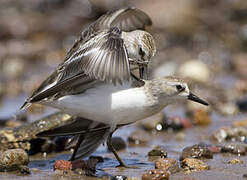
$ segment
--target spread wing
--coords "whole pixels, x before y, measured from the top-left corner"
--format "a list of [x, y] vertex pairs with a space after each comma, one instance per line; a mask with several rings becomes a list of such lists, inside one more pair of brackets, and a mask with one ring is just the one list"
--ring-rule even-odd
[[97, 80], [104, 81], [116, 84], [117, 83], [121, 83], [130, 79], [130, 71], [128, 58], [126, 50], [123, 41], [121, 37], [121, 29], [114, 27], [107, 31], [103, 31], [84, 44], [78, 47], [78, 49], [74, 52], [71, 55], [66, 61], [59, 65], [53, 74], [45, 81], [41, 85], [33, 94], [27, 101], [25, 104], [30, 103], [36, 102], [60, 92], [63, 91], [70, 86], [81, 85], [85, 84], [86, 87], [90, 82]]
[[82, 32], [82, 36], [84, 40], [87, 40], [90, 36], [92, 34], [101, 30], [108, 29], [112, 27], [117, 27], [121, 29], [122, 31], [126, 31], [127, 32], [139, 29], [144, 30], [146, 26], [148, 26], [152, 25], [152, 22], [150, 17], [144, 12], [138, 9], [133, 7], [128, 7], [130, 8], [123, 8], [113, 12], [109, 12], [103, 15]]
[[152, 24], [151, 20], [147, 14], [140, 10], [135, 8], [124, 8], [111, 13], [108, 13], [100, 17], [97, 21], [93, 23], [86, 29], [82, 33], [81, 37], [76, 41], [74, 45], [68, 53], [65, 59], [52, 74], [52, 75], [45, 80], [33, 94], [23, 105], [21, 109], [26, 107], [30, 103], [37, 102], [41, 100], [52, 96], [73, 86], [80, 85], [81, 88], [85, 83], [85, 88], [97, 80], [109, 82], [114, 84], [123, 82], [130, 79], [130, 70], [127, 52], [121, 35], [122, 31], [130, 31], [138, 29], [143, 29], [148, 25]]

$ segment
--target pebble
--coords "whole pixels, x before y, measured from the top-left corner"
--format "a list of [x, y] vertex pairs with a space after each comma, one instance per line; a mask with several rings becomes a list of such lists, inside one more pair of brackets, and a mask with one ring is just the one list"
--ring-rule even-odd
[[243, 127], [225, 127], [218, 129], [212, 136], [212, 138], [218, 142], [222, 142], [227, 140], [234, 141], [238, 141], [242, 142], [245, 141], [247, 134], [247, 128]]
[[57, 160], [56, 162], [55, 160], [54, 166], [54, 170], [72, 170], [72, 162], [71, 161], [63, 160]]
[[151, 139], [150, 135], [145, 131], [143, 130], [137, 130], [133, 132], [132, 132], [130, 136], [128, 138], [128, 142], [130, 143], [134, 143], [135, 145], [144, 144], [150, 141]]
[[166, 149], [162, 146], [156, 146], [156, 148], [155, 146], [153, 150], [152, 148], [152, 150], [148, 152], [148, 156], [159, 156], [163, 158], [166, 158], [167, 157], [167, 153]]
[[157, 128], [158, 125], [162, 125], [163, 121], [165, 118], [165, 116], [163, 112], [159, 112], [161, 113], [158, 113], [154, 115], [144, 119], [138, 122], [138, 125], [144, 129], [144, 130], [151, 131], [157, 129], [155, 130], [160, 130], [158, 129]]
[[3, 152], [0, 153], [0, 171], [7, 171], [20, 170], [24, 168], [22, 167], [28, 165], [29, 161], [29, 158], [27, 152], [22, 149], [10, 149], [12, 150], [7, 150]]
[[[97, 166], [98, 161], [97, 159], [91, 158], [92, 159], [84, 160], [77, 160], [73, 161], [61, 160], [56, 160], [54, 164], [54, 171], [58, 171], [56, 170], [63, 171], [69, 171], [73, 170], [76, 171], [80, 174], [84, 174], [89, 175], [91, 176], [95, 174], [96, 168], [96, 164]], [[78, 169], [85, 171], [79, 173], [79, 171]]]
[[206, 126], [210, 124], [211, 124], [212, 121], [209, 115], [209, 112], [204, 109], [198, 109], [200, 110], [196, 110], [193, 114], [193, 118], [195, 126], [196, 125], [206, 125]]
[[146, 173], [142, 175], [142, 180], [168, 180], [169, 178], [169, 173], [165, 171], [158, 169], [154, 169], [156, 170], [150, 170]]
[[116, 151], [118, 151], [126, 149], [127, 146], [124, 140], [120, 137], [113, 137], [112, 140], [112, 144]]
[[171, 174], [173, 174], [179, 171], [179, 167], [178, 163], [176, 159], [168, 158], [161, 158], [155, 161], [155, 167], [156, 169], [160, 169], [164, 171], [169, 172]]
[[209, 148], [207, 149], [213, 153], [220, 153], [222, 150], [222, 146], [213, 145], [209, 145], [208, 147]]
[[235, 158], [233, 159], [228, 161], [228, 164], [243, 164], [243, 161], [239, 159]]
[[188, 61], [181, 65], [178, 71], [178, 73], [181, 77], [185, 77], [202, 83], [205, 83], [209, 81], [210, 73], [208, 68], [206, 64], [201, 61], [196, 59], [197, 60], [192, 60]]
[[127, 180], [127, 177], [122, 175], [117, 175], [115, 176], [114, 176], [110, 179], [113, 180]]
[[209, 166], [201, 160], [193, 158], [187, 158], [182, 161], [181, 162], [181, 166], [185, 172], [185, 173], [189, 173], [193, 171], [196, 171], [209, 170]]
[[61, 126], [66, 124], [67, 123], [71, 123], [74, 119], [70, 116], [64, 113], [58, 112], [36, 121], [28, 124], [25, 124], [19, 127], [11, 129], [10, 128], [2, 129], [0, 131], [0, 145], [1, 143], [0, 150], [3, 151], [9, 149], [19, 148], [30, 151], [29, 152], [29, 153], [34, 154], [41, 151], [43, 149], [40, 147], [44, 145], [43, 150], [44, 151], [48, 151], [54, 144], [52, 146], [48, 145], [49, 143], [46, 145], [45, 146], [46, 142], [44, 139], [37, 138], [37, 133], [40, 133], [47, 130], [55, 128], [61, 125]]
[[240, 155], [245, 155], [246, 153], [247, 146], [243, 144], [228, 144], [224, 146], [223, 146], [221, 151], [224, 152], [235, 154]]
[[188, 120], [178, 117], [172, 117], [168, 118], [164, 123], [163, 128], [165, 130], [172, 129], [174, 131], [178, 131], [191, 126], [191, 124], [192, 123], [188, 122]]
[[190, 146], [183, 149], [182, 156], [181, 154], [180, 160], [182, 160], [186, 158], [195, 158], [199, 159], [203, 158], [212, 159], [213, 157], [213, 153], [209, 150], [207, 145], [203, 144], [195, 144], [197, 145]]

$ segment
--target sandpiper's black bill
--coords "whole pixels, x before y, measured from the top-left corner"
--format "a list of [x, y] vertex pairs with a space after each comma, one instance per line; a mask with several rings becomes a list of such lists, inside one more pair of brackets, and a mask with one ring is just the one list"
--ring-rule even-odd
[[201, 99], [197, 96], [192, 93], [190, 93], [188, 97], [189, 100], [194, 101], [207, 106], [209, 105], [207, 102]]

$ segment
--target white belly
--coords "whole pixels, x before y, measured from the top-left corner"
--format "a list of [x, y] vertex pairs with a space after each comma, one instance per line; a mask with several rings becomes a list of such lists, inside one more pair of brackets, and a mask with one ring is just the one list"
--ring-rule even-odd
[[113, 125], [130, 123], [144, 118], [151, 115], [156, 112], [148, 110], [149, 103], [147, 102], [147, 98], [142, 88], [132, 88], [128, 85], [121, 86], [105, 85], [101, 85], [96, 88], [89, 89], [83, 93], [78, 95], [71, 95], [62, 97], [55, 101], [49, 101], [42, 103], [56, 108], [60, 109], [68, 114], [75, 115], [86, 118], [96, 121], [105, 123]]

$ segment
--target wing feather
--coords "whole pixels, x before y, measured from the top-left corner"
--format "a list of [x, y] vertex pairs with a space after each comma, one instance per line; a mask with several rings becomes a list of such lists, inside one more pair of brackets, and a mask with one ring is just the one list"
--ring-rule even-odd
[[122, 39], [121, 38], [121, 31], [132, 31], [138, 29], [142, 29], [152, 24], [150, 17], [147, 14], [140, 10], [135, 8], [124, 8], [102, 16], [83, 31], [79, 39], [75, 43], [66, 56], [64, 62], [60, 64], [50, 77], [48, 77], [24, 104], [21, 108], [25, 108], [30, 103], [39, 101], [45, 98], [48, 98], [56, 94], [64, 91], [68, 88], [72, 89], [72, 85], [78, 85], [79, 82], [82, 87], [84, 83], [86, 87], [89, 80], [90, 82], [99, 80], [117, 84], [130, 79], [130, 70], [127, 52]]

